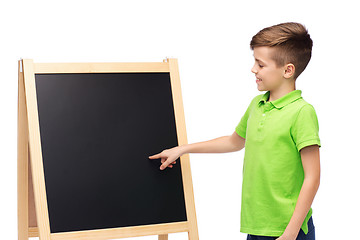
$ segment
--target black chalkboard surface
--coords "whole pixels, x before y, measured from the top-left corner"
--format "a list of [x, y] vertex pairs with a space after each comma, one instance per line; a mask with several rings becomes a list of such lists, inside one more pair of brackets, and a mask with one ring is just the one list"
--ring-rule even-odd
[[139, 73], [75, 73], [35, 74], [36, 91], [47, 201], [51, 233], [121, 227], [187, 221], [180, 160], [171, 168], [159, 171], [160, 161], [147, 159], [149, 156], [178, 145], [169, 72], [152, 73], [143, 72]]

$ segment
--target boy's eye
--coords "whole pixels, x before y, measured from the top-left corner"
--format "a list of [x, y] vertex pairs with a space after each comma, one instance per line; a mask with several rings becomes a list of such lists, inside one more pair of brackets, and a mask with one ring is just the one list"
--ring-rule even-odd
[[258, 64], [261, 69], [263, 66], [264, 65]]

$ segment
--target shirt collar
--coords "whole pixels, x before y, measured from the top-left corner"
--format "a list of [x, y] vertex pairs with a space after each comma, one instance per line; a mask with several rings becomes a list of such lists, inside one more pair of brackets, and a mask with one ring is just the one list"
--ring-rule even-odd
[[[301, 98], [302, 91], [300, 90], [292, 90], [294, 91], [290, 92], [283, 96], [275, 100], [270, 102], [273, 105], [277, 108], [281, 108], [286, 105], [300, 98]], [[269, 98], [270, 92], [271, 91], [267, 91], [260, 99], [258, 103], [258, 104], [263, 103], [265, 104]]]

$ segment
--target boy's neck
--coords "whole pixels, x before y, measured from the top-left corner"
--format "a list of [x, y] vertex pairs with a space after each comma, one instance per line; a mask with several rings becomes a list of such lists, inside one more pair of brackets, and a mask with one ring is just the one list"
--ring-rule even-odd
[[294, 84], [287, 85], [277, 88], [279, 89], [270, 90], [270, 93], [269, 97], [268, 102], [277, 100], [278, 99], [295, 90], [296, 90], [295, 82], [294, 80]]

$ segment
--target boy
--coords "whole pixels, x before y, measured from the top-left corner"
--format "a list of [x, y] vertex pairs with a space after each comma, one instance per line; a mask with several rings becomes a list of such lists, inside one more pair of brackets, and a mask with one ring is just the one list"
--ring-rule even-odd
[[319, 151], [320, 145], [318, 120], [313, 106], [305, 101], [301, 96], [302, 91], [295, 88], [295, 81], [307, 65], [311, 57], [312, 41], [305, 27], [298, 23], [290, 22], [271, 26], [260, 31], [251, 39], [250, 46], [254, 53], [255, 63], [251, 71], [255, 74], [258, 91], [267, 91], [253, 98], [232, 135], [221, 137], [207, 141], [179, 146], [165, 150], [158, 154], [148, 157], [152, 159], [161, 158], [161, 170], [172, 166], [181, 155], [188, 153], [221, 153], [238, 151], [245, 147], [243, 174], [241, 215], [241, 232], [247, 233], [247, 240], [276, 239], [280, 240], [309, 239], [315, 239], [315, 231], [311, 216], [312, 212], [311, 205], [320, 183], [320, 160]]

